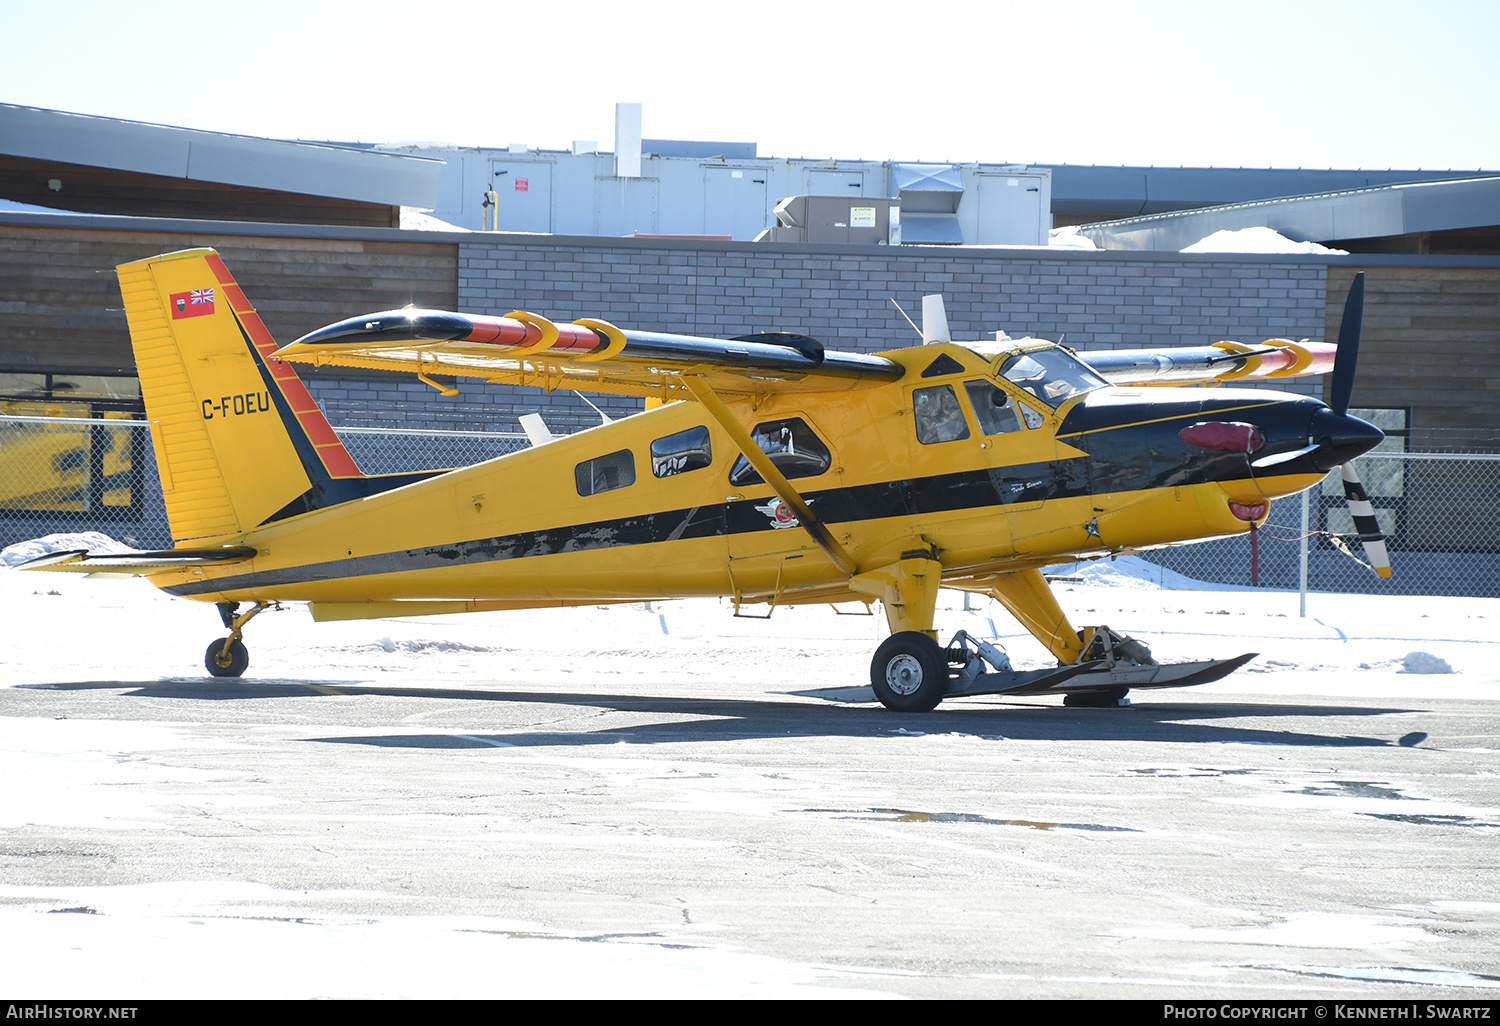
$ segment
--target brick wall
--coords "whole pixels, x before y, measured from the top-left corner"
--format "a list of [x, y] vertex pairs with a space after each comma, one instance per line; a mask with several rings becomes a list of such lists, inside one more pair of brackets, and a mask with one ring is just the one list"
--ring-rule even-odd
[[[942, 292], [954, 338], [975, 338], [1001, 329], [1016, 337], [1034, 335], [1081, 348], [1130, 348], [1204, 344], [1224, 338], [1252, 342], [1271, 337], [1322, 338], [1324, 329], [1326, 265], [1300, 260], [971, 249], [858, 247], [835, 251], [798, 247], [551, 240], [494, 236], [462, 241], [458, 253], [458, 305], [465, 312], [501, 315], [520, 308], [560, 321], [596, 316], [628, 328], [721, 337], [778, 329], [809, 334], [833, 349], [873, 352], [912, 345], [917, 337], [890, 301], [892, 297], [918, 322], [923, 294]], [[339, 416], [345, 402], [362, 424], [391, 421], [465, 429], [516, 430], [518, 414], [541, 411], [555, 431], [597, 425], [599, 417], [575, 395], [460, 381], [461, 396], [446, 399], [412, 379], [342, 381], [314, 375], [313, 392], [338, 424], [356, 422]], [[612, 417], [638, 411], [641, 401], [624, 397], [588, 396]], [[1321, 384], [1310, 380], [1280, 386], [1316, 395]]]
[[[298, 370], [314, 399], [335, 426], [421, 428], [448, 431], [481, 431], [520, 432], [519, 416], [533, 412], [542, 413], [548, 426], [556, 433], [570, 433], [600, 424], [600, 416], [577, 394], [560, 391], [549, 395], [539, 390], [472, 380], [458, 380], [459, 396], [446, 397], [410, 376], [343, 378], [327, 369], [319, 371], [302, 365]], [[590, 395], [586, 398], [615, 419], [641, 410], [642, 401], [627, 397]]]
[[1142, 256], [1120, 260], [1118, 254], [1062, 253], [1032, 256], [1015, 251], [863, 248], [850, 256], [785, 248], [763, 254], [740, 249], [611, 247], [598, 245], [516, 244], [483, 239], [459, 245], [458, 290], [462, 309], [495, 314], [522, 307], [558, 320], [597, 315], [632, 328], [720, 336], [763, 330], [797, 330], [836, 348], [873, 351], [910, 345], [916, 336], [890, 303], [891, 296], [918, 318], [922, 294], [943, 292], [954, 335], [971, 337], [997, 330], [1053, 338], [1066, 333], [1070, 344], [1118, 348], [1202, 343], [1223, 338], [1254, 340], [1275, 336], [1322, 337], [1326, 267], [1304, 262]]
[[[1127, 348], [1203, 344], [1223, 338], [1250, 341], [1271, 337], [1322, 338], [1326, 268], [1322, 264], [1229, 258], [1214, 259], [1061, 252], [1033, 255], [1010, 250], [885, 249], [872, 247], [842, 253], [794, 248], [623, 245], [515, 242], [484, 238], [459, 245], [458, 291], [461, 310], [498, 315], [521, 308], [561, 321], [589, 315], [636, 329], [725, 337], [757, 331], [786, 330], [811, 335], [831, 348], [867, 352], [910, 346], [917, 337], [890, 301], [892, 297], [918, 322], [923, 294], [943, 292], [952, 332], [958, 340], [1005, 330], [1012, 336], [1036, 335], [1082, 348]], [[636, 408], [630, 400], [600, 396], [612, 411]], [[1317, 382], [1297, 382], [1293, 387], [1313, 393]]]

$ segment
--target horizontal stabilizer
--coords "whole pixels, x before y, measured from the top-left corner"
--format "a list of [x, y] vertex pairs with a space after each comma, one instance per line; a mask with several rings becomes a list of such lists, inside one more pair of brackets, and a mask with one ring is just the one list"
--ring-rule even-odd
[[51, 553], [17, 565], [17, 570], [44, 570], [127, 576], [149, 575], [167, 570], [247, 561], [256, 555], [256, 549], [249, 547], [225, 547], [227, 548], [195, 550], [186, 549], [113, 553], [91, 553], [87, 550], [73, 550]]

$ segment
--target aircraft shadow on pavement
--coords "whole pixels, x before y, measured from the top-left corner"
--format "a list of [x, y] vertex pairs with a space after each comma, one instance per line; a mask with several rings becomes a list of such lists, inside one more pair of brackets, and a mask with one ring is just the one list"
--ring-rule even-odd
[[[1068, 708], [1056, 700], [957, 700], [928, 713], [897, 713], [869, 704], [635, 695], [514, 689], [384, 687], [344, 681], [291, 682], [205, 681], [79, 682], [45, 685], [44, 690], [126, 690], [124, 697], [145, 697], [195, 701], [348, 697], [581, 706], [642, 715], [693, 717], [687, 720], [630, 724], [596, 730], [403, 734], [312, 738], [316, 742], [399, 748], [579, 747], [592, 745], [715, 742], [778, 737], [887, 737], [900, 741], [921, 734], [962, 734], [993, 740], [1100, 740], [1183, 743], [1229, 743], [1310, 747], [1381, 747], [1398, 745], [1397, 736], [1368, 736], [1316, 731], [1315, 721], [1341, 717], [1375, 717], [1420, 711], [1405, 708], [1279, 703], [1163, 701], [1152, 696], [1124, 709]], [[1283, 727], [1235, 723], [1250, 719], [1290, 721]]]

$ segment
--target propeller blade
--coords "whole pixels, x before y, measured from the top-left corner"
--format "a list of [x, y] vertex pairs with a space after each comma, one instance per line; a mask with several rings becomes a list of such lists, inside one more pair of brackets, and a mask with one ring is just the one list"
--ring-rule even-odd
[[1340, 467], [1347, 505], [1364, 550], [1372, 568], [1379, 577], [1389, 579], [1391, 575], [1390, 562], [1384, 539], [1374, 515], [1373, 507], [1351, 463]]
[[1361, 334], [1365, 276], [1363, 271], [1356, 274], [1348, 294], [1340, 325], [1337, 348], [1330, 389], [1330, 406], [1334, 412], [1341, 415], [1346, 413], [1349, 405], [1358, 357], [1359, 340]]

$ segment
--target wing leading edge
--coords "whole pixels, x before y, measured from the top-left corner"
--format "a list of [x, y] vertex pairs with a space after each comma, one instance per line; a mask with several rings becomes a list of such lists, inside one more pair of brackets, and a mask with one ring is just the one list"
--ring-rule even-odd
[[1255, 346], [1224, 340], [1209, 346], [1156, 349], [1079, 351], [1077, 357], [1112, 384], [1179, 384], [1235, 381], [1254, 378], [1286, 378], [1327, 373], [1333, 368], [1337, 347], [1328, 343], [1271, 339]]

